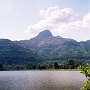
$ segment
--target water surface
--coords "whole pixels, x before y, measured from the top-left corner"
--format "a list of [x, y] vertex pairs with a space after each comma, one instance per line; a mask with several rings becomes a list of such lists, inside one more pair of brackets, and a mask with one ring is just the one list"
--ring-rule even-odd
[[83, 81], [85, 78], [85, 76], [78, 71], [1, 71], [0, 74], [0, 90], [80, 90], [80, 88], [82, 85]]

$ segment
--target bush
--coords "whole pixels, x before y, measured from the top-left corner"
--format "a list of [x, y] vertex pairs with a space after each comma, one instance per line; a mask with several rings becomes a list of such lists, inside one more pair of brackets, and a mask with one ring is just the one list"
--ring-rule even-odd
[[81, 90], [90, 90], [90, 81], [89, 80], [85, 80], [84, 83], [83, 88], [82, 86]]

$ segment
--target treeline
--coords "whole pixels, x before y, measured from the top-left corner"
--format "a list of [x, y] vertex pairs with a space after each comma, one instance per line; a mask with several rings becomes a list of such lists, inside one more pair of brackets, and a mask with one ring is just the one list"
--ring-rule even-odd
[[0, 69], [1, 71], [8, 70], [43, 70], [56, 69], [76, 69], [81, 65], [82, 65], [83, 62], [82, 62], [78, 60], [66, 60], [68, 61], [62, 64], [58, 63], [59, 62], [49, 63], [45, 63], [31, 64], [0, 64]]

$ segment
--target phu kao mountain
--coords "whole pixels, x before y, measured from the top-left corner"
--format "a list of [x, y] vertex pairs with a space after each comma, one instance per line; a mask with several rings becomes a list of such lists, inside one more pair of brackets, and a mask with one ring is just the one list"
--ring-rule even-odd
[[56, 37], [52, 35], [52, 34], [49, 30], [45, 30], [41, 32], [37, 35], [37, 36], [29, 40], [13, 41], [6, 39], [0, 39], [0, 64], [20, 64], [37, 63], [51, 63], [56, 61], [60, 63], [64, 62], [67, 59], [86, 60], [84, 61], [89, 62], [90, 60], [90, 40], [83, 42], [78, 42], [72, 39], [65, 38], [58, 36], [56, 36]]

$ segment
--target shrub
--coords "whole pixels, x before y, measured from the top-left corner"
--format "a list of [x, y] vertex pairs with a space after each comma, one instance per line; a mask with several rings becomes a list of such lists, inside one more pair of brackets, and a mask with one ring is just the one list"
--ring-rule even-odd
[[85, 80], [82, 88], [80, 89], [83, 90], [90, 90], [90, 81], [89, 80]]

